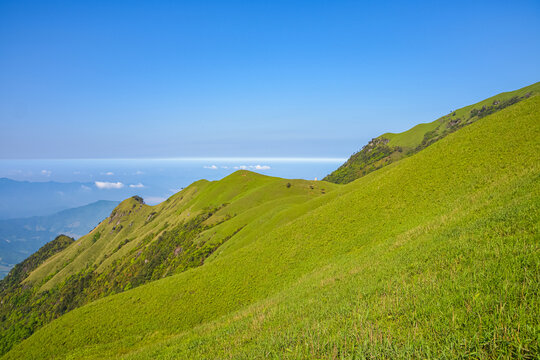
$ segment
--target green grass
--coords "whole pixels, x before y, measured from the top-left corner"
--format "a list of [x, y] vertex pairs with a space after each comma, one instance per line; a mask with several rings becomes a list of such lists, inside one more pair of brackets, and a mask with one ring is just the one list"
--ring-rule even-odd
[[502, 101], [507, 100], [513, 97], [522, 97], [529, 93], [532, 95], [540, 93], [540, 82], [536, 83], [514, 91], [504, 92], [479, 102], [456, 110], [432, 122], [428, 123], [419, 124], [408, 130], [401, 133], [386, 133], [380, 136], [390, 140], [389, 146], [400, 146], [409, 149], [414, 148], [421, 144], [422, 141], [426, 132], [434, 130], [441, 124], [446, 124], [451, 119], [461, 118], [465, 119], [470, 116], [470, 111], [473, 109], [478, 109], [492, 105], [496, 101]]
[[[221, 236], [243, 222], [246, 227], [228, 240], [203, 265], [94, 302], [70, 312], [48, 324], [6, 354], [5, 359], [36, 358], [104, 358], [123, 357], [133, 359], [220, 358], [538, 358], [540, 330], [539, 313], [540, 256], [539, 231], [540, 217], [540, 141], [540, 97], [532, 97], [457, 131], [415, 155], [385, 167], [347, 185], [331, 188], [328, 183], [294, 181], [262, 177], [248, 172], [236, 173], [217, 183], [198, 182], [155, 209], [143, 206], [137, 214], [136, 230], [126, 235], [140, 237], [160, 228], [158, 219], [180, 222], [205, 207], [230, 203], [213, 216], [237, 215], [211, 229], [202, 237]], [[101, 235], [91, 247], [91, 234], [81, 242], [83, 258], [63, 268], [73, 271], [96, 259], [121, 237], [109, 234], [114, 223], [100, 225]], [[33, 282], [58, 268], [53, 263], [74, 257], [73, 245], [33, 272]], [[143, 224], [150, 212], [158, 212], [156, 220]], [[129, 211], [133, 205], [125, 201], [122, 211]], [[99, 244], [107, 238], [112, 244]]]
[[[239, 171], [217, 182], [198, 181], [161, 204], [154, 207], [140, 204], [132, 198], [125, 200], [115, 209], [116, 217], [112, 216], [106, 219], [88, 235], [80, 239], [75, 246], [51, 259], [28, 277], [27, 283], [37, 283], [51, 274], [55, 275], [42, 286], [42, 290], [50, 289], [70, 276], [92, 265], [96, 265], [100, 271], [105, 269], [116, 260], [127, 254], [129, 250], [137, 246], [147, 235], [152, 234], [153, 241], [164, 230], [192, 218], [206, 209], [227, 205], [208, 220], [206, 224], [214, 224], [228, 216], [234, 216], [233, 221], [228, 221], [226, 225], [219, 228], [237, 229], [253, 221], [255, 217], [272, 215], [295, 203], [303, 202], [333, 189], [337, 186], [329, 183], [300, 180], [288, 180], [269, 177], [246, 171]], [[126, 238], [132, 240], [119, 251], [115, 250]], [[216, 229], [200, 235], [207, 240]], [[230, 231], [218, 232], [220, 236], [228, 235]], [[293, 185], [289, 188], [285, 186], [288, 182]], [[253, 210], [258, 207], [263, 207], [258, 211]], [[267, 211], [262, 211], [265, 206]]]
[[412, 149], [419, 145], [422, 141], [424, 137], [425, 133], [435, 130], [440, 124], [440, 118], [430, 123], [425, 123], [419, 124], [408, 130], [401, 133], [385, 133], [379, 137], [389, 139], [389, 146], [399, 146], [403, 147], [407, 149]]
[[286, 218], [280, 215], [283, 211], [292, 209], [308, 200], [323, 195], [337, 186], [333, 184], [302, 180], [288, 180], [269, 177], [245, 171], [239, 171], [217, 182], [199, 181], [159, 205], [152, 207], [143, 204], [141, 198], [135, 197], [125, 200], [97, 227], [89, 234], [78, 241], [69, 249], [49, 258], [44, 264], [27, 270], [24, 277], [15, 282], [2, 296], [0, 307], [0, 355], [44, 325], [67, 312], [97, 299], [133, 288], [141, 285], [210, 262], [228, 248], [229, 240], [234, 237], [241, 240], [233, 242], [231, 248], [236, 248], [249, 241], [262, 231], [268, 231], [279, 223], [291, 220], [291, 213]]
[[18, 264], [11, 270], [9, 274], [2, 282], [2, 286], [0, 291], [4, 291], [11, 286], [22, 281], [33, 271], [49, 258], [65, 249], [75, 241], [74, 239], [64, 235], [59, 235], [53, 240], [44, 245], [37, 251], [22, 262]]
[[490, 114], [494, 113], [525, 99], [540, 94], [540, 82], [514, 91], [502, 93], [472, 105], [459, 109], [432, 122], [419, 124], [408, 130], [401, 133], [386, 133], [372, 140], [358, 152], [354, 154], [341, 166], [322, 180], [337, 183], [347, 183], [406, 157], [414, 154], [454, 132]]

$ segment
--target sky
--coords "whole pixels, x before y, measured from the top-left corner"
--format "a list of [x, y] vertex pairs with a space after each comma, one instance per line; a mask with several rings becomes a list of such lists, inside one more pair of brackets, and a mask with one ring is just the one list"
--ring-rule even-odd
[[530, 1], [289, 1], [50, 1], [0, 0], [0, 159], [87, 158], [246, 157], [346, 157], [359, 149], [370, 139], [386, 132], [401, 132], [420, 122], [429, 122], [456, 109], [504, 91], [513, 90], [540, 81], [540, 1]]

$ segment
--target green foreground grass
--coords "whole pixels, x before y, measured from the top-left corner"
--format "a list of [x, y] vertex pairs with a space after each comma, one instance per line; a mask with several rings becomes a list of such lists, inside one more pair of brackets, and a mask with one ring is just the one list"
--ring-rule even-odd
[[[540, 334], [540, 185], [540, 97], [532, 97], [447, 136], [419, 153], [324, 194], [273, 207], [271, 191], [254, 214], [251, 202], [243, 208], [248, 225], [229, 239], [203, 265], [91, 303], [66, 314], [42, 328], [7, 353], [3, 358], [67, 358], [74, 359], [123, 357], [131, 359], [224, 358], [538, 358]], [[222, 195], [223, 189], [212, 193], [208, 183], [190, 195], [190, 199], [204, 198], [205, 207], [217, 195], [216, 204], [254, 191], [243, 183], [243, 176], [230, 176], [226, 188], [235, 193], [233, 197]], [[33, 273], [34, 279], [48, 266], [47, 262]], [[265, 211], [277, 208], [271, 217], [265, 218]], [[54, 257], [65, 256], [68, 249]]]

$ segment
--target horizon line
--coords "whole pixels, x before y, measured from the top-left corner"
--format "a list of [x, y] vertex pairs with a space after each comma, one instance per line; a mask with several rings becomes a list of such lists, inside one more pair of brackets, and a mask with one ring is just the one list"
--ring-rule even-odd
[[281, 161], [286, 162], [342, 162], [347, 160], [347, 158], [319, 157], [157, 157], [155, 158], [25, 158], [21, 159], [13, 158], [2, 158], [0, 161], [71, 161], [75, 160], [82, 161], [94, 161], [98, 160], [103, 161], [142, 161], [146, 160], [163, 161], [184, 161], [233, 162], [243, 161], [250, 162], [262, 161], [275, 162]]

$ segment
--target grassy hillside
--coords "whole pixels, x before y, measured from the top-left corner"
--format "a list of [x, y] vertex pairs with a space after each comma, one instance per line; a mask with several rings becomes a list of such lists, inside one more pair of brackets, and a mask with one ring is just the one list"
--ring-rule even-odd
[[[137, 233], [136, 243], [148, 232], [158, 234], [161, 226], [152, 227], [152, 212], [156, 212], [155, 222], [165, 214], [177, 216], [169, 221], [181, 223], [209, 208], [218, 210], [202, 222], [215, 225], [200, 233], [198, 239], [209, 241], [244, 226], [219, 247], [202, 265], [93, 302], [71, 311], [46, 325], [5, 355], [5, 359], [34, 358], [103, 358], [122, 357], [132, 359], [209, 358], [451, 358], [538, 357], [540, 266], [539, 222], [540, 218], [540, 97], [532, 97], [480, 120], [450, 135], [417, 154], [329, 192], [309, 186], [329, 187], [327, 183], [301, 183], [259, 176], [248, 172], [236, 173], [218, 183], [198, 182], [155, 209], [127, 201], [100, 226], [100, 236], [90, 245], [97, 231], [82, 239], [79, 252], [72, 245], [35, 270], [26, 281], [36, 284], [56, 273], [43, 287], [52, 286], [89, 263], [100, 263], [101, 257], [131, 234], [114, 235], [130, 229], [127, 217], [136, 216], [132, 231]], [[57, 266], [66, 259], [74, 259], [68, 266]], [[294, 188], [297, 195], [282, 197]]]
[[4, 292], [9, 287], [22, 282], [27, 276], [49, 258], [65, 249], [74, 242], [74, 239], [64, 235], [59, 235], [53, 240], [42, 246], [39, 250], [23, 261], [15, 266], [10, 272], [8, 277], [1, 282], [2, 287], [0, 291]]
[[[322, 195], [337, 186], [329, 183], [300, 180], [287, 180], [269, 177], [245, 171], [239, 171], [217, 182], [198, 181], [158, 206], [147, 206], [141, 197], [132, 197], [120, 203], [104, 221], [66, 250], [53, 256], [2, 295], [0, 306], [0, 350], [4, 352], [37, 329], [57, 317], [87, 303], [105, 296], [128, 290], [139, 285], [194, 268], [208, 262], [221, 251], [219, 247], [238, 234], [243, 241], [284, 220], [278, 216], [285, 209], [289, 209], [308, 200]], [[232, 246], [241, 246], [242, 242], [238, 241]]]
[[209, 217], [200, 221], [201, 232], [197, 234], [196, 243], [219, 243], [226, 237], [261, 216], [270, 217], [285, 207], [304, 202], [310, 198], [319, 196], [332, 189], [336, 185], [323, 182], [299, 180], [287, 180], [269, 177], [246, 171], [239, 171], [217, 182], [198, 181], [161, 204], [156, 206], [148, 206], [134, 198], [127, 199], [119, 205], [106, 220], [78, 242], [77, 246], [58, 255], [29, 276], [28, 282], [38, 282], [45, 278], [49, 278], [42, 286], [42, 290], [46, 290], [66, 280], [69, 276], [77, 273], [91, 266], [95, 266], [100, 271], [105, 269], [116, 261], [131, 253], [146, 240], [151, 244], [176, 226], [184, 224], [200, 215]]
[[27, 306], [28, 300], [28, 296], [32, 291], [22, 284], [29, 274], [54, 255], [64, 250], [74, 243], [74, 239], [63, 235], [59, 235], [53, 240], [44, 245], [36, 252], [22, 262], [14, 266], [6, 277], [0, 281], [0, 312], [1, 324], [0, 351], [3, 353], [10, 349], [13, 344], [29, 336], [33, 333], [34, 329], [41, 325], [40, 320], [35, 312]]
[[465, 126], [469, 125], [482, 118], [528, 98], [540, 94], [540, 82], [539, 82], [518, 90], [502, 93], [472, 105], [459, 109], [432, 122], [419, 124], [402, 133], [386, 133], [372, 140], [358, 152], [354, 154], [341, 166], [322, 180], [338, 183], [348, 183], [371, 172], [416, 153], [428, 146]]

